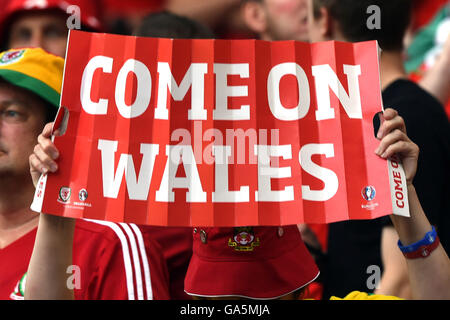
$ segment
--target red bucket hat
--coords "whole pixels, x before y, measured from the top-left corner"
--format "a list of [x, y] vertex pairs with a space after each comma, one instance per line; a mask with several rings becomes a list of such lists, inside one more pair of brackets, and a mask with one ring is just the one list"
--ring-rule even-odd
[[275, 299], [295, 291], [315, 280], [320, 273], [312, 257], [303, 242], [297, 225], [280, 227], [194, 228], [194, 236], [193, 255], [185, 279], [185, 292], [192, 296], [211, 297], [218, 297], [235, 296], [253, 299]]

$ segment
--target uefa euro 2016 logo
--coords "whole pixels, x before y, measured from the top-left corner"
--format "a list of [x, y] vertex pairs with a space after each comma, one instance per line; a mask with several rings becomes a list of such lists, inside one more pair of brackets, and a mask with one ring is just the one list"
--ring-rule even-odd
[[87, 199], [88, 195], [87, 191], [86, 189], [82, 189], [80, 190], [78, 195], [80, 200], [83, 201], [85, 201]]
[[374, 187], [372, 186], [367, 186], [362, 189], [362, 196], [365, 200], [370, 201], [374, 199], [376, 194], [376, 191]]

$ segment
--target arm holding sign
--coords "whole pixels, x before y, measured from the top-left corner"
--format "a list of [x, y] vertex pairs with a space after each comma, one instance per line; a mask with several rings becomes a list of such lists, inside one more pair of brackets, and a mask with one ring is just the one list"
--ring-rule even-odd
[[[41, 213], [34, 247], [28, 270], [28, 277], [25, 295], [26, 299], [71, 299], [82, 300], [169, 299], [167, 265], [160, 245], [155, 241], [150, 229], [145, 229], [133, 224], [117, 224], [110, 222], [68, 218]], [[38, 143], [29, 159], [31, 176], [36, 187], [41, 174], [52, 173], [58, 170], [57, 160], [60, 154], [51, 140], [53, 123], [48, 123], [38, 138]], [[55, 130], [54, 135], [58, 135], [58, 130]]]
[[[412, 297], [415, 299], [450, 299], [450, 261], [446, 253], [440, 243], [438, 246], [430, 255], [423, 258], [410, 259], [406, 258]], [[405, 246], [420, 241], [425, 234], [432, 230], [431, 226], [423, 211], [413, 185], [408, 185], [408, 192], [411, 218], [407, 218], [393, 215], [391, 217], [400, 239], [401, 243]]]
[[67, 286], [68, 275], [66, 272], [68, 266], [72, 265], [72, 244], [75, 225], [74, 219], [55, 216], [41, 213], [39, 218], [39, 222], [35, 244], [28, 269], [28, 275], [25, 295], [25, 299], [52, 300], [74, 300], [74, 291]]
[[[432, 228], [422, 208], [412, 182], [416, 172], [419, 149], [407, 136], [404, 122], [397, 112], [391, 109], [385, 109], [383, 116], [385, 121], [381, 126], [377, 137], [382, 139], [379, 147], [375, 152], [383, 158], [387, 158], [395, 154], [401, 157], [407, 180], [410, 214], [410, 218], [391, 215], [391, 219], [398, 234], [402, 246], [408, 246], [416, 243], [422, 239]], [[450, 261], [444, 249], [437, 239], [434, 239], [435, 247], [431, 248], [432, 244], [430, 246], [429, 253], [417, 258], [407, 257], [406, 261], [411, 289], [411, 294], [414, 299], [450, 299]]]
[[[25, 299], [74, 299], [73, 289], [69, 289], [66, 283], [68, 274], [66, 272], [67, 266], [72, 265], [72, 247], [75, 224], [75, 220], [70, 218], [66, 218], [40, 213], [39, 221], [35, 244], [29, 266], [26, 292]], [[57, 166], [54, 161], [58, 156], [57, 151], [50, 139], [52, 126], [52, 122], [45, 126], [43, 131], [38, 138], [38, 143], [35, 148], [33, 153], [30, 157], [30, 171], [34, 185], [36, 186], [41, 173], [56, 172]]]
[[406, 260], [398, 248], [397, 244], [399, 237], [397, 232], [393, 225], [388, 222], [388, 225], [382, 228], [381, 241], [381, 251], [383, 267], [383, 272], [378, 286], [375, 292], [376, 294], [389, 295], [393, 295], [405, 299], [412, 299]]

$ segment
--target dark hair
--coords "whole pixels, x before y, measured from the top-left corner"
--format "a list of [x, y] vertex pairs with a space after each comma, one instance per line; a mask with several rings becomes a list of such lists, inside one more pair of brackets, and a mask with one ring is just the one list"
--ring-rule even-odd
[[140, 25], [134, 33], [137, 36], [160, 38], [187, 39], [209, 39], [214, 38], [214, 34], [209, 28], [194, 20], [165, 11], [153, 13], [146, 16], [142, 21]]
[[[377, 40], [382, 50], [395, 51], [403, 49], [403, 38], [410, 23], [412, 8], [412, 0], [313, 0], [313, 10], [315, 19], [321, 17], [320, 8], [325, 7], [329, 12], [332, 18], [338, 23], [339, 27], [345, 38], [353, 42], [373, 40]], [[379, 29], [375, 28], [369, 28], [367, 24], [368, 19], [373, 12], [367, 9], [373, 5], [378, 6], [380, 14], [381, 25]]]

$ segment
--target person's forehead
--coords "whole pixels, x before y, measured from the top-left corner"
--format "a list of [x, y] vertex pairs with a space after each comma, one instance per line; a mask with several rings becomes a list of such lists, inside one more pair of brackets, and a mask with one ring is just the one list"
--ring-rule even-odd
[[285, 14], [288, 13], [296, 13], [305, 11], [308, 5], [308, 4], [307, 0], [262, 0], [265, 5], [269, 8], [275, 13]]
[[40, 100], [31, 92], [25, 89], [16, 86], [9, 83], [5, 81], [0, 78], [0, 103], [6, 100], [10, 100], [19, 102], [26, 105], [33, 106], [37, 106], [42, 104]]
[[302, 4], [306, 4], [307, 2], [307, 0], [259, 0], [263, 2], [276, 4], [281, 5], [290, 6]]

